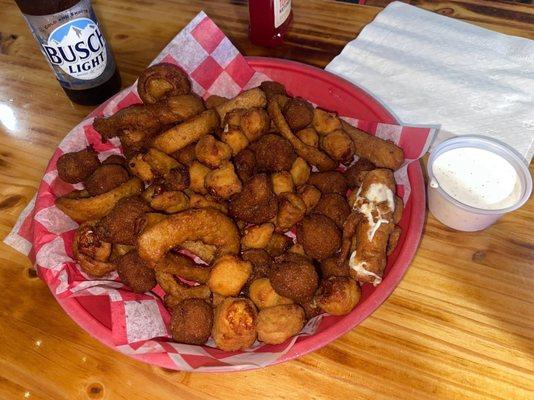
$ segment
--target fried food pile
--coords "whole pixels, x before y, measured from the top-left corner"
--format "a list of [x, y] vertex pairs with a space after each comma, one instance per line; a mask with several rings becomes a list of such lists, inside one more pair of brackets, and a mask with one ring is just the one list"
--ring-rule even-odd
[[266, 82], [231, 99], [215, 96], [204, 100], [192, 93], [188, 76], [173, 64], [159, 64], [146, 70], [138, 80], [138, 91], [143, 103], [124, 108], [112, 116], [95, 118], [93, 125], [104, 141], [113, 137], [120, 139], [125, 157], [113, 155], [101, 161], [92, 147], [62, 155], [57, 162], [58, 176], [68, 183], [83, 183], [84, 188], [57, 199], [57, 206], [80, 225], [75, 235], [73, 253], [82, 270], [89, 276], [101, 277], [116, 269], [122, 282], [134, 292], [143, 293], [158, 285], [165, 292], [164, 303], [172, 315], [170, 329], [176, 342], [200, 345], [212, 338], [218, 348], [228, 351], [244, 350], [257, 341], [276, 345], [299, 333], [308, 319], [323, 313], [342, 315], [350, 313], [360, 300], [362, 283], [380, 284], [388, 256], [394, 249], [399, 237], [403, 203], [395, 194], [393, 171], [403, 164], [403, 151], [393, 143], [371, 136], [348, 124], [333, 113], [317, 108], [304, 99], [290, 96], [279, 82]]

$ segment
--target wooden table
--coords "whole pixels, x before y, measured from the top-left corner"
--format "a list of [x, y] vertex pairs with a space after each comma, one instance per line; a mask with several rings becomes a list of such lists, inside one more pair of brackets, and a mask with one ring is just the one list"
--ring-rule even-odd
[[[331, 398], [534, 399], [534, 199], [524, 207], [499, 221], [496, 225], [482, 233], [459, 233], [446, 228], [429, 215], [418, 254], [401, 284], [379, 310], [353, 331], [322, 349], [291, 362], [257, 371], [234, 374], [201, 374], [176, 372], [146, 365], [111, 350], [90, 337], [62, 311], [44, 284], [37, 278], [27, 259], [1, 243], [0, 255], [0, 399], [136, 399]], [[292, 59], [324, 67], [389, 1], [367, 1], [367, 6], [316, 0], [293, 0], [295, 19], [286, 45], [273, 51], [250, 45], [247, 36], [248, 13], [245, 0], [186, 1], [182, 0], [150, 1], [94, 1], [94, 6], [111, 42], [125, 85], [129, 85], [162, 48], [199, 11], [204, 9], [245, 55], [266, 55]], [[7, 235], [25, 205], [34, 194], [49, 158], [64, 135], [92, 109], [71, 104], [53, 78], [20, 13], [11, 0], [0, 0], [0, 237]], [[463, 1], [411, 1], [422, 7], [505, 33], [534, 38], [534, 7], [526, 5], [475, 0]]]

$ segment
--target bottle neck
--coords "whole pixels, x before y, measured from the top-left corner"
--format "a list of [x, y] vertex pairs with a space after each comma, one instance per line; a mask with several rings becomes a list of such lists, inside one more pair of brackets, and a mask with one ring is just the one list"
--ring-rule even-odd
[[72, 7], [77, 4], [81, 0], [15, 0], [19, 8], [23, 14], [28, 15], [36, 16], [45, 15], [49, 15], [58, 13]]

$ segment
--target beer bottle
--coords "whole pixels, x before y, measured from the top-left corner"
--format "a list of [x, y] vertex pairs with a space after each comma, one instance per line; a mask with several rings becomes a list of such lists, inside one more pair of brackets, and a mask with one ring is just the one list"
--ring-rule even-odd
[[101, 103], [119, 90], [121, 85], [121, 79], [110, 48], [101, 31], [96, 16], [89, 0], [15, 0], [28, 24], [43, 53], [54, 72], [58, 81], [69, 98], [76, 103], [86, 105], [93, 105]]

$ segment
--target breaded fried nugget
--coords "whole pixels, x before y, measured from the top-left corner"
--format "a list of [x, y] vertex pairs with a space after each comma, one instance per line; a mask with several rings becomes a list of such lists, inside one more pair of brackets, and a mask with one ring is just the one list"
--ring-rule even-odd
[[203, 344], [209, 339], [213, 325], [213, 309], [207, 302], [202, 299], [189, 298], [182, 301], [173, 307], [170, 328], [173, 338], [176, 342], [188, 344], [199, 345]]
[[322, 195], [320, 190], [312, 185], [306, 184], [298, 187], [298, 193], [304, 202], [306, 206], [306, 214], [310, 214], [319, 202]]
[[249, 141], [252, 142], [258, 139], [267, 132], [270, 126], [270, 119], [267, 113], [264, 109], [258, 108], [252, 108], [245, 111], [240, 119], [240, 126], [242, 131]]
[[344, 174], [349, 188], [354, 189], [360, 186], [366, 173], [371, 170], [376, 169], [376, 166], [368, 160], [363, 158], [359, 158], [358, 161], [347, 169]]
[[284, 232], [290, 230], [293, 226], [304, 218], [306, 211], [306, 205], [299, 195], [291, 192], [283, 192], [278, 197], [278, 211], [276, 219], [276, 225], [277, 231]]
[[343, 130], [339, 129], [329, 133], [321, 138], [320, 144], [322, 149], [333, 159], [341, 163], [350, 163], [354, 156], [354, 144], [349, 136], [348, 136]]
[[304, 325], [305, 321], [305, 313], [302, 307], [294, 304], [280, 305], [261, 310], [258, 315], [258, 322], [257, 326], [258, 336], [258, 340], [270, 344], [279, 344], [284, 342], [291, 337], [299, 333]]
[[248, 147], [255, 153], [257, 169], [261, 172], [275, 172], [285, 170], [290, 170], [293, 163], [297, 157], [297, 156], [292, 146], [289, 141], [278, 135], [274, 134], [268, 134], [263, 136]]
[[345, 197], [334, 193], [327, 193], [321, 197], [320, 201], [314, 209], [314, 213], [322, 214], [328, 217], [334, 221], [338, 227], [338, 228], [342, 229], [344, 223], [351, 211], [348, 203]]
[[307, 183], [312, 185], [318, 188], [323, 194], [330, 193], [336, 193], [344, 196], [347, 191], [347, 183], [344, 177], [340, 172], [334, 171], [327, 171], [325, 172], [315, 172], [311, 173]]
[[245, 228], [241, 241], [241, 246], [243, 250], [250, 249], [261, 249], [267, 246], [268, 242], [269, 242], [274, 231], [274, 225], [271, 223], [266, 223], [259, 225], [255, 225]]
[[248, 348], [253, 344], [256, 339], [257, 311], [251, 300], [244, 298], [232, 298], [230, 297], [223, 300], [216, 308], [212, 332], [212, 336], [218, 348], [225, 351], [236, 351]]
[[171, 169], [164, 177], [164, 185], [166, 190], [171, 191], [180, 191], [184, 190], [188, 188], [190, 184], [190, 178], [188, 169], [184, 165], [180, 165]]
[[337, 257], [331, 257], [324, 260], [320, 263], [321, 274], [324, 279], [328, 278], [332, 276], [350, 276], [350, 268], [347, 260], [340, 261]]
[[281, 172], [276, 172], [271, 175], [271, 179], [273, 187], [273, 190], [275, 194], [279, 195], [285, 192], [294, 192], [294, 185], [292, 175], [287, 171], [279, 171]]
[[319, 307], [324, 311], [332, 315], [344, 315], [350, 313], [359, 302], [361, 295], [361, 289], [354, 279], [344, 276], [333, 276], [322, 281], [316, 297], [316, 301]]
[[98, 222], [96, 230], [99, 237], [111, 243], [117, 243], [131, 245], [135, 245], [137, 241], [137, 236], [138, 220], [146, 213], [152, 210], [145, 201], [139, 196], [135, 196], [121, 199], [111, 211], [111, 212], [104, 217]]
[[311, 169], [307, 163], [302, 157], [298, 157], [293, 164], [290, 171], [291, 176], [294, 184], [298, 186], [305, 184], [308, 180], [311, 172]]
[[305, 303], [311, 301], [318, 286], [318, 276], [314, 267], [307, 258], [293, 253], [287, 253], [276, 258], [272, 265], [269, 275], [270, 282], [274, 290], [280, 295], [293, 300], [298, 303]]
[[268, 99], [269, 99], [275, 95], [287, 95], [285, 87], [281, 83], [274, 81], [265, 81], [261, 83], [259, 87], [263, 90], [267, 98]]
[[87, 179], [84, 183], [86, 189], [91, 196], [95, 196], [109, 191], [128, 181], [129, 175], [126, 169], [120, 165], [112, 164], [106, 164], [98, 167]]
[[81, 182], [88, 178], [100, 165], [100, 162], [96, 153], [91, 146], [85, 149], [77, 152], [66, 153], [58, 158], [57, 163], [58, 176], [64, 181], [70, 183], [76, 183]]
[[324, 110], [319, 108], [315, 108], [314, 111], [313, 122], [313, 126], [318, 133], [322, 135], [325, 135], [338, 129], [342, 127], [340, 119], [338, 118], [336, 114], [330, 113]]
[[205, 135], [196, 143], [195, 152], [197, 160], [211, 168], [218, 168], [232, 156], [232, 149], [226, 143], [219, 141], [211, 135]]
[[284, 304], [291, 304], [294, 302], [290, 299], [282, 296], [277, 293], [273, 288], [268, 278], [260, 278], [254, 280], [250, 285], [248, 293], [250, 298], [254, 303], [260, 310], [271, 307]]
[[182, 71], [178, 66], [170, 63], [160, 63], [147, 68], [139, 77], [137, 85], [137, 90], [142, 101], [146, 104], [152, 104], [167, 97], [175, 95], [181, 95], [188, 94], [191, 90], [191, 86], [187, 74]]
[[113, 164], [120, 165], [127, 168], [128, 162], [124, 156], [117, 154], [113, 154], [109, 156], [102, 162], [102, 165]]
[[290, 127], [293, 131], [297, 131], [302, 129], [306, 127], [312, 123], [313, 117], [313, 106], [307, 101], [303, 99], [299, 98], [290, 98], [286, 103], [282, 111]]
[[205, 177], [212, 171], [208, 167], [197, 161], [193, 161], [189, 168], [190, 185], [189, 189], [197, 193], [203, 194], [207, 194], [207, 189], [205, 185]]
[[182, 164], [184, 165], [191, 166], [191, 165], [196, 159], [196, 153], [195, 151], [196, 143], [191, 143], [183, 148], [173, 153], [172, 154], [172, 158], [173, 157]]
[[249, 278], [249, 283], [256, 279], [263, 278], [267, 276], [271, 265], [272, 259], [270, 255], [263, 249], [250, 249], [243, 251], [242, 256], [243, 260], [248, 261], [252, 264], [252, 268], [253, 267], [251, 276]]
[[242, 259], [235, 255], [230, 255], [229, 254], [220, 257], [215, 261], [211, 270], [208, 282], [208, 286], [212, 292], [217, 293], [223, 296], [234, 296], [238, 295], [252, 273], [253, 268], [251, 263]]
[[281, 255], [287, 251], [293, 244], [293, 242], [291, 238], [283, 234], [274, 232], [271, 239], [265, 249], [271, 257], [276, 257]]
[[294, 134], [305, 144], [314, 147], [318, 147], [319, 145], [319, 136], [316, 130], [312, 127], [308, 127], [298, 131]]
[[233, 217], [252, 224], [261, 224], [269, 221], [276, 216], [278, 208], [276, 196], [272, 190], [270, 180], [265, 174], [259, 174], [244, 183], [242, 191], [230, 198], [229, 213]]
[[257, 172], [256, 163], [256, 159], [255, 155], [253, 151], [249, 149], [244, 149], [237, 154], [234, 158], [234, 161], [236, 172], [243, 183], [247, 181], [254, 176]]
[[220, 135], [221, 140], [230, 147], [233, 155], [235, 156], [249, 145], [249, 141], [240, 129], [235, 127], [230, 127], [224, 130]]
[[305, 217], [301, 223], [297, 225], [297, 239], [298, 243], [302, 244], [307, 254], [314, 258], [321, 260], [329, 257], [335, 254], [341, 245], [341, 232], [334, 222], [329, 218], [321, 214], [314, 214]]
[[235, 172], [234, 166], [231, 162], [227, 161], [222, 163], [219, 168], [211, 171], [205, 176], [205, 186], [209, 194], [220, 199], [228, 199], [233, 195], [240, 192], [242, 189], [242, 184]]
[[135, 293], [143, 293], [151, 290], [157, 284], [155, 276], [154, 270], [149, 267], [144, 260], [140, 258], [136, 250], [132, 250], [121, 257], [117, 260], [117, 271], [120, 278], [123, 283], [131, 288]]

